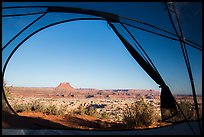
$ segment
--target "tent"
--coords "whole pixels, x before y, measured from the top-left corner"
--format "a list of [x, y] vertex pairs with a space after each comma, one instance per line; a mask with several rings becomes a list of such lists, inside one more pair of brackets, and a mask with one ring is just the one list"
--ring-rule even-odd
[[[115, 33], [135, 60], [141, 67], [158, 85], [161, 89], [161, 95], [160, 99], [161, 103], [161, 112], [163, 121], [171, 121], [171, 119], [177, 115], [178, 111], [183, 111], [178, 106], [177, 102], [174, 96], [177, 92], [192, 95], [194, 103], [197, 121], [197, 131], [186, 118], [182, 124], [190, 125], [188, 127], [193, 134], [201, 134], [202, 129], [201, 124], [202, 114], [200, 114], [197, 99], [197, 95], [202, 95], [202, 81], [201, 77], [202, 59], [201, 60], [202, 52], [202, 30], [201, 32], [202, 24], [201, 20], [202, 2], [115, 2], [65, 2], [61, 3], [55, 2], [31, 2], [27, 3], [9, 2], [2, 2], [2, 67], [3, 79], [4, 79], [6, 68], [13, 55], [24, 42], [40, 31], [61, 23], [85, 20], [102, 20], [106, 22]], [[139, 35], [145, 34], [152, 38], [148, 41], [152, 41], [152, 45], [147, 45], [146, 41], [147, 39]], [[4, 99], [14, 114], [15, 112], [9, 104], [6, 98]], [[17, 25], [15, 24], [21, 21], [21, 24]], [[3, 96], [5, 97], [5, 93], [3, 89]], [[174, 74], [173, 78], [169, 76]]]

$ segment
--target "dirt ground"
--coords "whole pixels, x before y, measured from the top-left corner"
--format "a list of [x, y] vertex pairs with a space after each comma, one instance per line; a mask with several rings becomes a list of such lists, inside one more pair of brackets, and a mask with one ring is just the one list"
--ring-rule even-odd
[[[91, 116], [85, 115], [73, 114], [75, 115], [63, 115], [65, 116], [49, 115], [44, 114], [41, 112], [26, 112], [18, 113], [19, 116], [3, 111], [2, 112], [2, 128], [14, 128], [18, 129], [22, 128], [27, 129], [72, 129], [91, 130], [127, 130], [127, 126], [125, 124], [121, 123], [112, 122], [106, 119], [99, 119]], [[148, 128], [152, 128], [160, 126], [165, 126], [165, 123], [159, 123], [161, 124], [157, 124], [147, 127], [138, 127], [138, 129]]]
[[124, 124], [118, 123], [114, 123], [107, 120], [99, 119], [90, 116], [84, 115], [67, 115], [63, 116], [49, 115], [44, 114], [40, 112], [33, 112], [35, 113], [27, 112], [23, 112], [18, 114], [19, 116], [3, 111], [2, 120], [2, 128], [14, 128], [37, 129], [46, 128], [65, 129], [73, 129], [92, 130], [118, 130], [122, 128], [124, 129], [126, 127]]

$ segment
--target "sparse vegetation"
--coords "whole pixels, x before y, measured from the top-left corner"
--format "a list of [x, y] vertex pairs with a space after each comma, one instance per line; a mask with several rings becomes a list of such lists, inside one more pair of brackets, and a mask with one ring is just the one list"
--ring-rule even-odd
[[79, 114], [83, 114], [91, 116], [98, 118], [108, 118], [108, 116], [106, 112], [101, 113], [97, 111], [97, 109], [93, 106], [89, 105], [91, 106], [85, 106], [85, 104], [80, 104], [76, 111], [74, 111], [74, 113]]
[[36, 100], [36, 101], [31, 102], [33, 103], [23, 104], [17, 104], [13, 105], [13, 109], [18, 113], [25, 112], [41, 112], [48, 115], [61, 115], [65, 113], [60, 109], [56, 109], [58, 108], [54, 105], [46, 105], [48, 106], [41, 104]]
[[29, 105], [17, 104], [16, 103], [13, 107], [13, 108], [17, 113], [26, 112], [24, 111], [28, 112], [32, 110], [31, 109]]
[[10, 110], [7, 105], [3, 95], [3, 92], [2, 94], [2, 110], [9, 112], [8, 111]]
[[50, 105], [48, 106], [44, 109], [43, 113], [50, 115], [50, 114], [55, 115], [60, 115], [64, 113], [62, 111], [57, 109], [55, 105]]
[[107, 113], [108, 112], [104, 112], [101, 114], [101, 118], [104, 119], [108, 119], [109, 117]]
[[126, 107], [123, 113], [123, 122], [128, 125], [127, 126], [128, 128], [132, 128], [140, 126], [148, 126], [154, 123], [156, 119], [155, 116], [154, 109], [151, 105], [144, 101], [144, 99], [140, 99], [142, 100], [136, 101], [136, 102], [131, 104], [131, 105]]
[[[183, 112], [183, 113], [187, 119], [188, 120], [194, 120], [195, 118], [195, 110], [193, 104], [188, 101], [182, 101], [178, 103], [178, 104]], [[178, 112], [178, 114], [174, 117], [171, 119], [171, 121], [176, 122], [185, 120], [185, 119], [180, 110], [177, 108]]]
[[95, 107], [91, 106], [86, 109], [86, 114], [94, 117], [99, 118], [101, 117], [101, 114], [98, 112], [97, 111]]
[[[6, 98], [8, 98], [9, 94], [9, 88], [10, 87], [6, 86], [6, 82], [7, 81], [3, 80], [3, 89], [5, 93]], [[3, 92], [2, 95], [3, 96]], [[1, 98], [3, 99], [5, 98]]]
[[[8, 100], [10, 104], [17, 113], [26, 112], [32, 112], [30, 113], [22, 113], [22, 115], [40, 115], [45, 116], [42, 114], [52, 115], [62, 115], [58, 117], [70, 116], [70, 118], [77, 117], [86, 119], [86, 122], [90, 120], [94, 124], [93, 119], [98, 119], [95, 121], [103, 121], [106, 127], [108, 122], [115, 123], [113, 125], [122, 124], [124, 129], [149, 128], [153, 127], [162, 126], [167, 123], [160, 121], [161, 117], [160, 104], [158, 96], [155, 96], [147, 94], [143, 94], [144, 99], [138, 100], [142, 95], [136, 93], [130, 92], [115, 92], [111, 93], [112, 91], [104, 93], [102, 89], [99, 93], [96, 89], [88, 93], [84, 92], [78, 91], [76, 94], [75, 92], [69, 93], [59, 93], [55, 92], [51, 94], [53, 90], [50, 88], [46, 88], [38, 89], [34, 94], [35, 88], [13, 87], [14, 88], [8, 87], [10, 88], [10, 92]], [[188, 102], [179, 102], [181, 108], [188, 119], [192, 119], [195, 114], [194, 107], [191, 98], [187, 96], [190, 101]], [[177, 120], [184, 119], [181, 113], [175, 118]], [[202, 102], [200, 97], [199, 102], [201, 108], [202, 106]], [[46, 95], [41, 96], [40, 90]], [[77, 119], [67, 119], [75, 121]], [[42, 112], [40, 113], [33, 113], [35, 112]], [[60, 96], [64, 94], [64, 97]], [[58, 95], [58, 97], [55, 96]], [[49, 117], [55, 117], [51, 116]]]
[[75, 109], [74, 113], [79, 114], [85, 114], [86, 110], [86, 108], [84, 104], [80, 104], [76, 110]]
[[[9, 112], [10, 112], [10, 110], [7, 105], [5, 99], [5, 98], [3, 94], [3, 90], [2, 92], [2, 110]], [[6, 81], [4, 79], [3, 81], [3, 89], [5, 93], [6, 98], [8, 98], [10, 96], [9, 89], [6, 85]]]
[[44, 106], [41, 104], [40, 103], [38, 100], [33, 101], [30, 105], [30, 110], [36, 112], [43, 112], [44, 110]]

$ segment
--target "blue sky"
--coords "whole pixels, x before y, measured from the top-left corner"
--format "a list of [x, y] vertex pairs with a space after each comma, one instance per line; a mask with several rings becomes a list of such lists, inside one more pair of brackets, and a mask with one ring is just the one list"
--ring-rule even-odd
[[152, 79], [141, 69], [124, 47], [121, 42], [110, 28], [105, 21], [79, 21], [68, 23], [60, 24], [42, 31], [31, 38], [23, 44], [13, 56], [9, 64], [6, 72], [7, 82], [16, 86], [56, 86], [61, 82], [68, 82], [75, 87], [80, 88], [96, 88], [100, 89], [121, 88], [143, 88], [154, 89], [158, 87]]
[[[55, 25], [39, 32], [23, 43], [21, 47], [14, 53], [6, 69], [5, 75], [5, 79], [8, 85], [18, 86], [41, 87], [56, 87], [61, 82], [69, 82], [73, 87], [78, 88], [114, 89], [120, 88], [127, 89], [153, 89], [160, 90], [158, 85], [152, 80], [127, 51], [122, 43], [105, 21], [79, 21]], [[163, 79], [174, 93], [191, 93], [191, 89], [189, 79], [180, 47], [178, 42], [177, 42], [149, 34], [140, 30], [135, 30], [131, 30], [152, 60], [159, 71]], [[200, 95], [202, 92], [202, 75], [202, 53], [192, 48], [188, 47], [188, 51], [193, 72], [196, 88]], [[20, 25], [25, 26], [26, 22], [20, 22], [10, 19], [11, 23], [13, 21], [19, 24], [2, 24], [7, 27], [3, 29], [3, 45], [5, 45], [7, 38], [7, 36], [12, 35], [12, 30], [20, 30]], [[164, 22], [163, 18], [155, 21], [153, 17], [151, 17], [147, 20], [159, 23], [168, 24], [168, 19]], [[191, 39], [198, 39], [199, 33], [193, 32], [195, 33]], [[140, 18], [142, 18], [143, 14], [139, 14]], [[167, 30], [171, 30], [173, 28], [166, 28]], [[191, 32], [198, 30], [198, 26], [197, 28]], [[145, 17], [148, 13], [144, 13]], [[9, 28], [9, 32], [5, 30]]]

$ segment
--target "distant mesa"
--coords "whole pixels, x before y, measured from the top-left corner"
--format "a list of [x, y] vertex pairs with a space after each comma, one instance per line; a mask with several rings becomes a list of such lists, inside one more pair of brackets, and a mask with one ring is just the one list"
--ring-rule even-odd
[[62, 83], [60, 83], [56, 88], [57, 90], [70, 91], [74, 91], [76, 89], [69, 84], [71, 83], [65, 82]]

